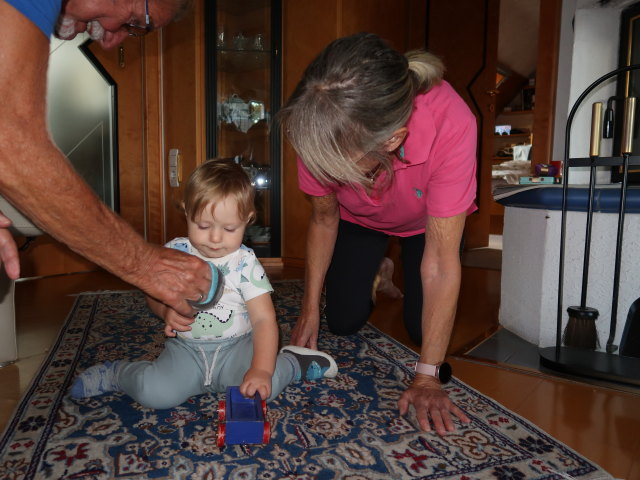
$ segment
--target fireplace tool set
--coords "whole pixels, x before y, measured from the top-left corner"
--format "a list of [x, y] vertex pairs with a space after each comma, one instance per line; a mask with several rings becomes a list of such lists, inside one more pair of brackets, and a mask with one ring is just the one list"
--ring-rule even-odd
[[[640, 65], [632, 65], [617, 69], [601, 77], [589, 86], [575, 102], [568, 117], [565, 136], [565, 153], [563, 167], [562, 201], [556, 339], [556, 346], [540, 349], [540, 361], [542, 366], [569, 374], [592, 377], [605, 380], [640, 385], [640, 350], [633, 345], [640, 345], [640, 339], [635, 338], [640, 332], [640, 299], [632, 304], [622, 338], [620, 352], [614, 343], [617, 325], [620, 275], [623, 246], [623, 238], [629, 178], [629, 167], [640, 165], [640, 156], [632, 156], [632, 150], [636, 103], [636, 98], [627, 96], [624, 100], [624, 110], [620, 156], [604, 157], [600, 155], [600, 142], [602, 130], [602, 102], [592, 104], [591, 140], [589, 158], [570, 158], [569, 152], [572, 123], [577, 110], [588, 94], [605, 81], [622, 73], [640, 69]], [[622, 175], [617, 212], [618, 216], [613, 279], [612, 305], [609, 334], [604, 351], [598, 351], [599, 343], [596, 325], [599, 315], [598, 309], [587, 306], [587, 297], [594, 200], [596, 194], [595, 171], [597, 166], [619, 167]], [[567, 307], [569, 317], [563, 333], [562, 324], [564, 316], [563, 295], [568, 202], [569, 196], [569, 169], [573, 167], [589, 167], [589, 185], [587, 191], [585, 245], [582, 274], [580, 305]], [[609, 123], [605, 128], [605, 137], [611, 129]], [[571, 198], [577, 198], [574, 191]]]

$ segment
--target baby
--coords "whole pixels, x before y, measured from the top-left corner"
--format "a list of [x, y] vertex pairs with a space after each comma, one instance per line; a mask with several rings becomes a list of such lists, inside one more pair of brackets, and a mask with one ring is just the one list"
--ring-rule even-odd
[[284, 346], [278, 354], [278, 328], [275, 311], [270, 294], [273, 290], [262, 266], [253, 251], [242, 244], [245, 228], [255, 219], [254, 190], [245, 171], [235, 163], [212, 159], [199, 166], [192, 174], [185, 189], [184, 205], [188, 228], [188, 238], [176, 238], [166, 245], [184, 251], [216, 265], [224, 288], [220, 300], [207, 310], [201, 311], [193, 318], [182, 317], [169, 307], [148, 296], [147, 301], [152, 311], [165, 320], [167, 339], [164, 350], [156, 360], [132, 362], [121, 360], [92, 366], [78, 376], [71, 388], [72, 398], [89, 397], [112, 391], [123, 391], [145, 407], [163, 409], [180, 405], [192, 396], [208, 392], [224, 392], [227, 386], [239, 385], [242, 395], [253, 396], [257, 391], [262, 399], [273, 400], [290, 382], [336, 376], [338, 369], [334, 359], [325, 353], [297, 346]]

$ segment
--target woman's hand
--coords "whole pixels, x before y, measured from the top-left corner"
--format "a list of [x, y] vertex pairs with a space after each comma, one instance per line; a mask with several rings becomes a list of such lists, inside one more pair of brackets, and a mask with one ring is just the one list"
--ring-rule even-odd
[[421, 429], [425, 431], [431, 431], [431, 427], [430, 418], [436, 431], [439, 435], [443, 435], [447, 432], [455, 431], [455, 427], [451, 415], [452, 414], [465, 423], [471, 422], [467, 415], [449, 399], [448, 395], [442, 388], [439, 382], [435, 378], [417, 374], [412, 384], [401, 396], [398, 403], [401, 416], [406, 414], [410, 405], [414, 406], [419, 424]]
[[271, 385], [272, 375], [267, 371], [256, 368], [250, 368], [246, 373], [239, 389], [241, 394], [247, 397], [253, 397], [257, 391], [258, 392], [262, 400], [267, 400], [271, 394]]
[[[431, 217], [427, 218], [425, 248], [420, 267], [424, 297], [430, 300], [424, 304], [422, 316], [422, 335], [424, 339], [421, 350], [420, 361], [424, 363], [433, 364], [445, 357], [454, 322], [461, 277], [459, 247], [464, 226], [466, 213], [447, 218]], [[464, 422], [470, 421], [463, 411], [452, 402], [436, 378], [428, 375], [416, 374], [411, 386], [401, 395], [398, 404], [401, 415], [406, 414], [410, 405], [414, 406], [421, 430], [431, 431], [431, 422], [437, 433], [441, 435], [455, 430], [452, 415]]]
[[8, 228], [11, 224], [10, 220], [0, 212], [0, 269], [3, 265], [7, 275], [10, 279], [15, 280], [19, 277], [20, 271], [20, 267], [17, 247], [13, 237]]
[[319, 313], [311, 314], [303, 314], [298, 319], [294, 328], [292, 331], [290, 341], [292, 345], [309, 348], [317, 350], [317, 345], [320, 321], [320, 317]]

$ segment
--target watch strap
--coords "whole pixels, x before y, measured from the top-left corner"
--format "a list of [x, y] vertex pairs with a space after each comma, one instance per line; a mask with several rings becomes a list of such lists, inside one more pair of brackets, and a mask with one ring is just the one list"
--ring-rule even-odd
[[416, 361], [415, 368], [416, 373], [424, 374], [429, 376], [438, 377], [438, 373], [439, 365], [435, 365], [417, 362]]

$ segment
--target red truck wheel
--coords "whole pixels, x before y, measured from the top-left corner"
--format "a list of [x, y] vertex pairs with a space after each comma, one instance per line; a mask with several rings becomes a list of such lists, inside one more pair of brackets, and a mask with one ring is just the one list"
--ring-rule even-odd
[[218, 448], [222, 448], [225, 446], [225, 442], [226, 426], [224, 423], [220, 423], [218, 427], [217, 442], [217, 444]]
[[220, 422], [224, 422], [226, 417], [226, 402], [225, 400], [221, 400], [219, 401], [218, 410], [218, 421]]
[[270, 440], [270, 426], [269, 422], [265, 421], [264, 423], [263, 438], [263, 444], [268, 444]]
[[267, 404], [265, 400], [262, 400], [262, 403], [261, 403], [264, 416], [266, 419], [267, 413]]

